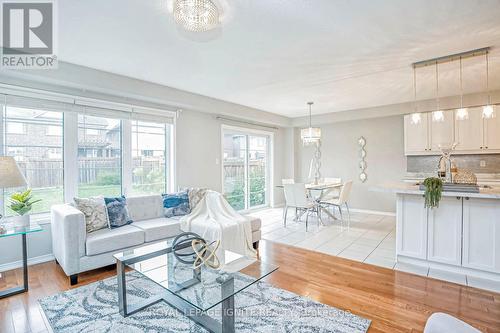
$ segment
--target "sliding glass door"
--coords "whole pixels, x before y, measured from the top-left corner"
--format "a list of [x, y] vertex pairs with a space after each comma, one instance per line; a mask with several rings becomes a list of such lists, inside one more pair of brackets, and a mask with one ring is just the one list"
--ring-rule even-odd
[[249, 209], [264, 206], [268, 204], [269, 183], [269, 149], [270, 139], [268, 135], [263, 135], [228, 129], [223, 129], [223, 188], [224, 194], [229, 203], [237, 210]]

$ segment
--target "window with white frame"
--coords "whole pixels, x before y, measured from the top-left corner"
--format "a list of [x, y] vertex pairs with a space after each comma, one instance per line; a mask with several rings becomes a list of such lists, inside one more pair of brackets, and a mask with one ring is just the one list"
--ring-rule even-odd
[[[4, 135], [3, 139], [4, 145], [3, 150], [5, 154], [14, 157], [33, 191], [33, 196], [44, 199], [33, 206], [32, 213], [48, 212], [51, 205], [64, 202], [63, 193], [63, 139], [62, 135], [54, 136], [48, 134], [50, 127], [54, 131], [62, 133], [63, 125], [63, 113], [36, 109], [16, 107], [7, 105], [3, 111]], [[4, 190], [4, 196], [7, 197], [13, 193], [24, 189], [9, 188]], [[3, 200], [5, 205], [4, 210], [7, 216], [14, 214], [8, 207], [9, 201]]]
[[122, 124], [121, 120], [90, 115], [86, 115], [78, 114], [78, 197], [89, 197], [99, 195], [111, 197], [122, 195], [122, 144], [121, 142]]
[[167, 187], [167, 171], [166, 162], [168, 134], [171, 130], [169, 124], [163, 124], [151, 122], [146, 122], [136, 120], [132, 122], [132, 186], [129, 192], [133, 195], [141, 195], [159, 193], [165, 192]]
[[[43, 200], [34, 206], [32, 214], [47, 213], [53, 204], [71, 202], [74, 196], [85, 197], [100, 195], [106, 196], [158, 194], [173, 190], [173, 161], [171, 148], [175, 113], [162, 110], [145, 109], [145, 113], [141, 113], [142, 109], [118, 110], [107, 108], [89, 107], [72, 102], [6, 95], [0, 95], [0, 132], [0, 155], [13, 156], [27, 179], [28, 187], [32, 188], [34, 197]], [[13, 215], [7, 208], [9, 195], [24, 188], [0, 190], [0, 214]], [[133, 113], [134, 121], [130, 120]], [[110, 103], [102, 102], [105, 106]]]
[[264, 206], [269, 204], [270, 166], [270, 148], [271, 136], [266, 134], [227, 127], [223, 127], [223, 189], [224, 195], [233, 208], [237, 210], [244, 210]]

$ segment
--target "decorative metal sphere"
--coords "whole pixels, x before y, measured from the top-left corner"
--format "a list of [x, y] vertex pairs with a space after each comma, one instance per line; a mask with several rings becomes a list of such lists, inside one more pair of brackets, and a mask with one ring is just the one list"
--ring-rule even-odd
[[193, 264], [197, 257], [196, 253], [192, 246], [192, 242], [195, 241], [200, 242], [205, 245], [206, 241], [202, 237], [195, 233], [191, 232], [184, 232], [175, 237], [173, 241], [171, 246], [173, 255], [182, 263], [187, 264]]
[[185, 29], [189, 31], [198, 32], [207, 31], [216, 28], [219, 23], [219, 11], [216, 5], [210, 0], [174, 0], [173, 12], [175, 21]]

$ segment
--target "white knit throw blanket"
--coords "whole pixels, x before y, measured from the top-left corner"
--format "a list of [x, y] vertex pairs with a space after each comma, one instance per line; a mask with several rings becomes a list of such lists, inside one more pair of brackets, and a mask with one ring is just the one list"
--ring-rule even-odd
[[207, 191], [206, 195], [196, 206], [190, 214], [181, 218], [181, 230], [188, 232], [195, 232], [209, 242], [217, 240], [221, 241], [217, 254], [223, 263], [224, 260], [224, 251], [226, 250], [252, 258], [256, 258], [256, 252], [252, 246], [252, 237], [251, 224], [250, 220], [235, 211], [221, 194], [215, 191]]

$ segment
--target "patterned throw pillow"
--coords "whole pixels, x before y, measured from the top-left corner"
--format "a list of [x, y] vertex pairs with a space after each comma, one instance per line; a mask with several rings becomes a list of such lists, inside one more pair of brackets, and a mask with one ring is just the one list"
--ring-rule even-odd
[[73, 198], [77, 209], [81, 211], [85, 215], [86, 229], [87, 233], [89, 233], [105, 228], [109, 226], [108, 216], [106, 211], [106, 207], [104, 199], [101, 195], [97, 197], [85, 198]]
[[129, 224], [133, 222], [130, 218], [125, 196], [120, 197], [104, 198], [105, 203], [106, 205], [109, 222], [111, 229], [120, 227]]
[[186, 215], [190, 213], [189, 200], [188, 191], [183, 191], [177, 193], [167, 194], [163, 194], [163, 199], [164, 213], [165, 217], [179, 216]]
[[204, 197], [206, 195], [207, 189], [205, 188], [191, 188], [188, 190], [189, 202], [190, 210], [192, 211]]

